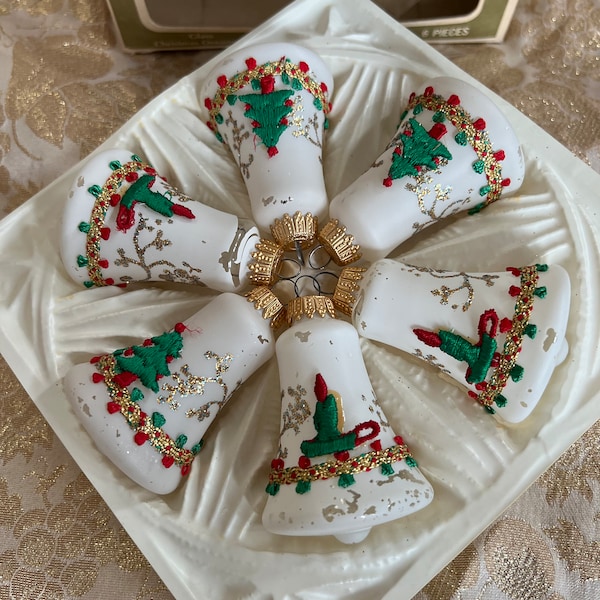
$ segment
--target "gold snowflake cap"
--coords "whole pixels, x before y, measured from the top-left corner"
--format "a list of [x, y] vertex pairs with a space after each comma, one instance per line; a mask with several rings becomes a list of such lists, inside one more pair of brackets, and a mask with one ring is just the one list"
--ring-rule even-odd
[[360, 248], [359, 244], [354, 244], [354, 237], [346, 232], [346, 227], [340, 225], [338, 219], [331, 219], [321, 230], [318, 234], [318, 239], [337, 265], [343, 266], [356, 261], [361, 257]]
[[299, 320], [303, 317], [313, 318], [316, 314], [323, 318], [328, 315], [333, 318], [336, 318], [335, 309], [333, 302], [329, 297], [318, 295], [313, 295], [309, 296], [302, 296], [294, 298], [287, 303], [286, 310], [288, 324], [292, 325], [295, 321]]
[[276, 242], [263, 238], [255, 245], [256, 250], [251, 253], [251, 257], [255, 260], [248, 265], [249, 273], [249, 279], [252, 284], [259, 286], [269, 286], [273, 284], [280, 267], [281, 262], [284, 252], [284, 248]]
[[352, 312], [357, 300], [356, 295], [360, 288], [359, 282], [362, 280], [366, 268], [353, 266], [348, 268], [348, 266], [343, 268], [341, 272], [333, 294], [332, 300], [335, 308], [347, 316], [351, 316]]
[[270, 320], [270, 324], [273, 329], [278, 329], [286, 320], [286, 309], [277, 296], [266, 286], [257, 286], [245, 295], [248, 300], [254, 304], [255, 309], [262, 311], [262, 315], [265, 320]]
[[287, 213], [280, 219], [275, 219], [270, 228], [273, 238], [286, 250], [293, 250], [298, 242], [302, 249], [313, 247], [317, 235], [318, 219], [309, 212], [304, 214], [298, 210], [292, 217]]

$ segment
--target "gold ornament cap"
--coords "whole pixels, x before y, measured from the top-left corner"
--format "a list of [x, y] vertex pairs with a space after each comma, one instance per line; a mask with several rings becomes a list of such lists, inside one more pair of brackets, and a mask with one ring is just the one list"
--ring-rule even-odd
[[296, 321], [304, 317], [312, 318], [317, 314], [323, 318], [328, 315], [334, 319], [336, 316], [333, 301], [328, 296], [314, 295], [310, 296], [303, 296], [294, 298], [286, 305], [287, 321], [290, 326]]
[[316, 239], [318, 223], [318, 219], [310, 213], [303, 214], [298, 210], [294, 215], [284, 214], [282, 218], [275, 219], [270, 228], [273, 238], [286, 250], [291, 250], [295, 249], [298, 243], [303, 250], [313, 246]]
[[262, 311], [263, 319], [270, 320], [270, 324], [273, 329], [279, 328], [286, 320], [286, 309], [277, 296], [266, 286], [259, 286], [254, 288], [245, 295], [249, 302], [252, 302], [257, 310]]
[[354, 243], [354, 237], [346, 232], [346, 227], [340, 225], [338, 219], [331, 219], [321, 230], [318, 234], [318, 239], [337, 265], [343, 266], [356, 261], [361, 257], [360, 246]]
[[284, 251], [283, 247], [277, 243], [267, 239], [261, 238], [255, 247], [257, 249], [250, 254], [254, 261], [248, 264], [249, 275], [248, 276], [251, 283], [260, 286], [269, 286], [273, 284], [279, 270]]
[[355, 267], [344, 267], [341, 272], [334, 291], [332, 299], [335, 308], [347, 316], [351, 316], [357, 299], [356, 294], [360, 288], [359, 282], [362, 280], [366, 268], [353, 266]]

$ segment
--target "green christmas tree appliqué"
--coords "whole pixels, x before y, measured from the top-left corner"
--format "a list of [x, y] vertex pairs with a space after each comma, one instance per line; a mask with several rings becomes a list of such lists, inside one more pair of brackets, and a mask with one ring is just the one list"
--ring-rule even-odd
[[122, 350], [118, 350], [113, 354], [120, 372], [114, 377], [114, 381], [124, 388], [138, 379], [144, 386], [156, 393], [160, 392], [157, 380], [162, 377], [170, 375], [169, 363], [175, 358], [179, 357], [183, 346], [183, 342], [181, 332], [183, 327], [178, 327], [174, 330], [146, 340], [143, 345], [133, 346]]
[[238, 99], [246, 104], [246, 110], [245, 115], [252, 120], [253, 131], [266, 146], [269, 156], [273, 156], [279, 153], [276, 146], [282, 134], [288, 127], [288, 118], [293, 108], [293, 102], [290, 97], [295, 93], [293, 89], [274, 90], [275, 82], [273, 75], [268, 75], [260, 78], [260, 93], [239, 95]]
[[408, 176], [416, 176], [424, 169], [436, 170], [440, 158], [451, 160], [453, 156], [439, 139], [447, 132], [445, 126], [440, 123], [436, 123], [429, 132], [415, 119], [411, 118], [408, 126], [398, 137], [399, 144], [392, 155], [392, 163], [389, 168], [388, 175], [382, 183], [387, 187], [391, 187], [393, 180]]

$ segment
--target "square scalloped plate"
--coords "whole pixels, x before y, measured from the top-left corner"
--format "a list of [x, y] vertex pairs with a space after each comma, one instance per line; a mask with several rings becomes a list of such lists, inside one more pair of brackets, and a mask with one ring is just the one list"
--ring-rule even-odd
[[[508, 117], [523, 142], [527, 174], [521, 190], [472, 217], [459, 217], [406, 243], [394, 255], [420, 266], [479, 272], [502, 271], [505, 266], [545, 262], [565, 265], [572, 278], [572, 310], [567, 334], [570, 347], [568, 358], [555, 371], [545, 395], [531, 417], [518, 427], [504, 428], [467, 399], [465, 393], [401, 353], [363, 340], [364, 357], [377, 395], [395, 431], [403, 435], [435, 489], [434, 503], [414, 515], [373, 529], [368, 538], [358, 545], [344, 546], [331, 537], [294, 538], [269, 534], [260, 526], [269, 464], [276, 448], [280, 414], [277, 368], [274, 359], [243, 385], [207, 433], [205, 446], [184, 486], [166, 497], [153, 496], [126, 479], [97, 451], [71, 411], [61, 388], [61, 378], [70, 365], [161, 332], [194, 313], [215, 294], [209, 290], [177, 286], [83, 289], [68, 279], [60, 262], [58, 248], [59, 217], [77, 166], [0, 222], [0, 350], [47, 421], [177, 598], [336, 598], [411, 597], [463, 549], [600, 416], [600, 364], [598, 359], [599, 219], [594, 203], [600, 177], [515, 109], [488, 91]], [[292, 41], [319, 52], [335, 76], [334, 106], [324, 159], [326, 182], [331, 198], [367, 168], [390, 140], [410, 92], [427, 78], [446, 74], [486, 89], [366, 0], [308, 0], [294, 3], [229, 49], [267, 41]], [[206, 126], [198, 92], [205, 76], [221, 55], [161, 94], [103, 144], [102, 149], [119, 146], [142, 155], [190, 197], [249, 218], [250, 214], [243, 182], [228, 151], [217, 142]]]

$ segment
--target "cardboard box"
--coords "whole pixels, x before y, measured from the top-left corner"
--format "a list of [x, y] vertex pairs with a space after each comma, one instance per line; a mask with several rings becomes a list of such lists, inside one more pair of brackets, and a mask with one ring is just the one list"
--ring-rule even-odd
[[[267, 19], [288, 4], [291, 0], [262, 0], [249, 6], [247, 0], [107, 0], [124, 48], [132, 52], [186, 49], [212, 49], [225, 47]], [[518, 0], [374, 0], [376, 4], [419, 36], [429, 42], [501, 42], [504, 37]]]

